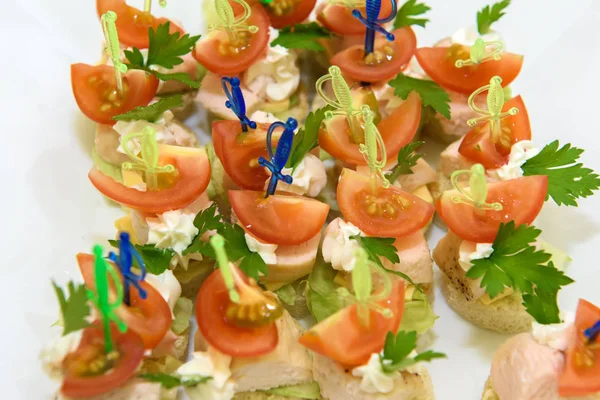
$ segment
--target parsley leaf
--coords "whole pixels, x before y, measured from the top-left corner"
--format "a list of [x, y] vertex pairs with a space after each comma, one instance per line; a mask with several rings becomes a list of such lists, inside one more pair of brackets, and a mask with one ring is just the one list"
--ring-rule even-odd
[[401, 148], [398, 154], [397, 161], [397, 165], [386, 175], [389, 181], [393, 183], [397, 180], [400, 175], [413, 174], [411, 167], [416, 166], [417, 160], [423, 156], [414, 151], [425, 143], [422, 141], [418, 141], [416, 142], [412, 142]]
[[332, 37], [332, 33], [328, 30], [315, 22], [310, 23], [302, 24], [296, 24], [291, 26], [287, 26], [280, 30], [278, 36], [271, 44], [271, 46], [280, 45], [289, 49], [304, 49], [316, 51], [325, 51], [326, 49], [316, 39]]
[[290, 155], [287, 166], [293, 169], [295, 169], [309, 151], [316, 147], [317, 147], [318, 132], [325, 117], [325, 112], [333, 108], [330, 106], [326, 106], [308, 114], [304, 126], [295, 134], [292, 145], [292, 149]]
[[221, 215], [217, 212], [217, 205], [214, 201], [211, 206], [199, 212], [196, 216], [193, 223], [198, 230], [198, 233], [189, 246], [181, 253], [184, 255], [199, 253], [214, 259], [215, 255], [210, 244], [206, 241], [200, 239], [210, 230], [216, 230], [222, 228], [223, 224]]
[[246, 275], [255, 279], [258, 280], [260, 275], [267, 275], [268, 271], [266, 264], [262, 258], [258, 253], [251, 252], [243, 257], [240, 262], [239, 267]]
[[414, 91], [418, 93], [424, 107], [429, 106], [449, 120], [451, 119], [450, 102], [450, 98], [447, 92], [442, 89], [438, 84], [430, 80], [424, 80], [407, 76], [400, 72], [396, 77], [387, 84], [394, 88], [394, 94], [404, 100], [406, 100], [410, 92]]
[[384, 257], [393, 263], [398, 263], [400, 260], [396, 249], [393, 245], [396, 240], [395, 238], [390, 238], [368, 237], [358, 235], [354, 235], [349, 238], [356, 240], [366, 252], [370, 259], [381, 267], [384, 267], [379, 257]]
[[429, 21], [429, 18], [412, 18], [418, 16], [424, 14], [430, 10], [431, 8], [424, 3], [418, 3], [418, 0], [407, 0], [398, 11], [394, 23], [394, 29], [397, 29], [413, 25], [418, 25], [424, 28]]
[[161, 98], [156, 102], [147, 106], [139, 106], [125, 113], [114, 116], [112, 119], [118, 121], [145, 120], [149, 122], [154, 122], [160, 118], [164, 113], [166, 111], [181, 106], [183, 103], [182, 95], [175, 95], [173, 96], [165, 97]]
[[576, 163], [580, 156], [584, 150], [579, 148], [573, 147], [569, 144], [565, 145], [559, 149], [559, 143], [557, 139], [543, 148], [540, 153], [527, 161], [522, 167], [524, 175], [544, 175], [548, 176], [548, 197], [552, 197], [557, 205], [577, 206], [577, 198], [590, 196], [596, 190], [600, 187], [600, 178], [593, 170], [586, 168], [580, 163]]
[[486, 34], [490, 31], [491, 25], [505, 15], [504, 11], [510, 4], [511, 0], [503, 0], [496, 3], [491, 6], [489, 5], [486, 6], [477, 13], [477, 28], [480, 35]]
[[[147, 272], [155, 275], [159, 275], [165, 272], [169, 267], [171, 261], [175, 255], [175, 252], [169, 248], [157, 248], [154, 244], [138, 245], [137, 244], [133, 246], [139, 253], [144, 263]], [[109, 242], [114, 248], [119, 248], [119, 240], [109, 240]], [[134, 257], [133, 261], [136, 262]]]
[[186, 387], [194, 387], [207, 382], [213, 378], [209, 376], [195, 375], [178, 376], [162, 373], [147, 373], [138, 375], [138, 377], [148, 381], [157, 383], [161, 384], [164, 388], [169, 389], [181, 386]]
[[389, 373], [404, 369], [423, 361], [430, 361], [439, 358], [446, 358], [446, 354], [435, 352], [430, 350], [419, 354], [412, 358], [408, 356], [416, 349], [417, 333], [414, 331], [407, 332], [403, 331], [399, 331], [396, 336], [391, 332], [387, 333], [383, 352], [380, 356], [380, 360], [383, 371]]
[[156, 76], [160, 80], [165, 81], [174, 80], [183, 83], [189, 87], [196, 89], [200, 89], [200, 80], [194, 80], [189, 74], [185, 72], [171, 73], [162, 73], [152, 69], [152, 74]]
[[68, 299], [65, 295], [64, 290], [53, 281], [51, 281], [58, 299], [62, 317], [63, 327], [63, 336], [69, 333], [74, 332], [89, 326], [89, 324], [86, 318], [90, 313], [90, 308], [88, 303], [87, 290], [85, 284], [78, 284], [76, 285], [70, 280], [67, 285], [68, 295]]

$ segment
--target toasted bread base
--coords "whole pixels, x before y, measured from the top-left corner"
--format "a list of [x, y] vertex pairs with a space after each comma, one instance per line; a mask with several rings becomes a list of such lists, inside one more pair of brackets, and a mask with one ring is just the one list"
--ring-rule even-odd
[[285, 396], [278, 395], [261, 392], [245, 392], [241, 393], [236, 393], [232, 400], [303, 400], [302, 398]]
[[[492, 386], [491, 377], [487, 378], [482, 395], [482, 400], [501, 400], [497, 394]], [[582, 397], [561, 397], [557, 400], [600, 400], [600, 392], [595, 394]]]

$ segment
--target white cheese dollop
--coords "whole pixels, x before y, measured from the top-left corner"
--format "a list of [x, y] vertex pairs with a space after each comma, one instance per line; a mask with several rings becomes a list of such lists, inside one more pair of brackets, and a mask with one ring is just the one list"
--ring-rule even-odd
[[198, 253], [194, 253], [183, 255], [176, 252], [174, 256], [171, 260], [170, 264], [173, 269], [178, 265], [181, 265], [183, 269], [187, 271], [190, 261], [194, 260], [199, 261], [203, 260], [202, 254]]
[[[297, 166], [295, 170], [291, 168], [283, 168], [281, 172], [285, 175], [291, 175], [293, 179], [293, 183], [289, 185], [283, 182], [279, 182], [277, 189], [311, 197], [316, 197], [327, 184], [327, 176], [325, 166], [319, 158], [312, 154], [307, 154]], [[270, 178], [265, 183], [265, 190], [268, 186]]]
[[56, 338], [41, 350], [40, 354], [40, 358], [44, 370], [48, 376], [54, 379], [60, 379], [62, 375], [61, 371], [62, 367], [61, 365], [65, 357], [70, 353], [76, 350], [81, 340], [82, 336], [83, 330], [79, 330], [57, 338]]
[[274, 122], [278, 122], [280, 120], [271, 113], [267, 112], [258, 110], [253, 113], [249, 118], [252, 121], [259, 123], [268, 123], [270, 124]]
[[360, 246], [359, 242], [349, 237], [358, 235], [365, 236], [362, 231], [351, 223], [338, 219], [339, 224], [338, 228], [327, 232], [323, 242], [322, 251], [324, 260], [331, 263], [334, 269], [338, 270], [353, 271], [356, 261], [355, 252]]
[[394, 380], [399, 376], [398, 372], [387, 373], [383, 371], [378, 353], [373, 353], [370, 358], [367, 364], [357, 367], [352, 370], [352, 375], [356, 377], [362, 378], [360, 389], [366, 393], [390, 393], [394, 388]]
[[544, 325], [540, 324], [535, 321], [532, 322], [532, 336], [539, 344], [548, 346], [556, 350], [562, 351], [566, 351], [569, 344], [569, 339], [574, 328], [575, 316], [573, 312], [564, 312], [566, 313], [561, 313], [562, 323]]
[[495, 31], [491, 31], [483, 35], [479, 35], [476, 26], [470, 26], [468, 27], [463, 27], [458, 29], [451, 37], [452, 44], [459, 44], [465, 46], [472, 46], [478, 38], [482, 39], [486, 42], [498, 41], [502, 41], [502, 37], [499, 33]]
[[514, 144], [511, 148], [508, 162], [498, 169], [489, 171], [489, 175], [496, 177], [501, 180], [510, 180], [519, 178], [523, 176], [522, 166], [530, 159], [536, 156], [541, 150], [535, 147], [531, 141], [527, 140], [523, 140]]
[[174, 275], [172, 271], [167, 269], [166, 271], [159, 275], [147, 273], [145, 280], [158, 291], [168, 304], [172, 313], [177, 300], [180, 298], [182, 291], [181, 285]]
[[193, 400], [203, 400], [207, 399], [216, 400], [231, 400], [235, 394], [233, 382], [229, 381], [231, 374], [230, 365], [232, 357], [223, 354], [209, 347], [208, 352], [194, 352], [191, 360], [179, 367], [177, 373], [185, 380], [186, 376], [195, 376], [199, 375], [213, 377], [208, 382], [192, 387], [184, 387], [186, 394]]
[[248, 248], [251, 252], [258, 253], [266, 264], [273, 265], [277, 264], [277, 259], [276, 252], [278, 245], [274, 244], [264, 243], [252, 236], [245, 232], [244, 236]]
[[461, 244], [459, 251], [459, 263], [464, 271], [468, 271], [472, 266], [472, 261], [476, 259], [481, 259], [489, 257], [493, 252], [493, 243], [477, 243], [464, 240]]
[[192, 242], [195, 237], [199, 232], [193, 223], [196, 214], [185, 209], [180, 210], [174, 210], [159, 214], [155, 217], [145, 218], [149, 228], [148, 237], [148, 243], [153, 244], [158, 248], [170, 248], [180, 255]]

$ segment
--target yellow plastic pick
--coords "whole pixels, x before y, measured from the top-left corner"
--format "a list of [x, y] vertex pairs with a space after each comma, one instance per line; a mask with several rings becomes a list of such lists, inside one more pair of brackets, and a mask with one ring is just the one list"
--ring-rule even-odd
[[[151, 14], [151, 12], [152, 0], [145, 0], [144, 5], [144, 13]], [[162, 8], [166, 7], [167, 4], [166, 0], [159, 0], [159, 4]]]
[[115, 23], [117, 19], [117, 14], [111, 10], [102, 15], [101, 22], [106, 44], [105, 48], [105, 52], [111, 60], [114, 67], [118, 93], [123, 96], [123, 90], [122, 73], [127, 73], [127, 66], [121, 62], [120, 55], [120, 48], [117, 30]]
[[334, 5], [338, 5], [343, 6], [350, 9], [360, 8], [364, 8], [366, 5], [366, 0], [328, 0], [328, 4]]
[[[476, 164], [472, 166], [470, 170], [458, 170], [453, 172], [451, 176], [451, 182], [454, 188], [459, 191], [462, 195], [453, 196], [451, 200], [455, 203], [459, 203], [468, 204], [482, 210], [490, 210], [499, 211], [504, 208], [500, 202], [490, 203], [486, 202], [488, 190], [485, 175], [485, 168], [480, 164]], [[465, 191], [458, 181], [462, 175], [469, 175], [469, 184], [470, 192]]]
[[219, 233], [210, 238], [210, 243], [214, 250], [216, 255], [219, 268], [228, 291], [230, 300], [235, 303], [240, 303], [240, 296], [235, 287], [235, 283], [230, 263], [225, 250], [225, 240]]
[[[368, 105], [362, 105], [361, 110], [364, 121], [364, 131], [365, 143], [359, 145], [359, 152], [364, 156], [368, 166], [371, 170], [371, 176], [373, 191], [373, 195], [377, 194], [378, 179], [381, 179], [383, 188], [387, 188], [390, 184], [382, 170], [387, 165], [387, 153], [385, 145], [380, 133], [373, 121], [375, 115]], [[380, 154], [380, 159], [377, 158]]]
[[[504, 46], [503, 42], [499, 41], [485, 42], [482, 38], [478, 38], [470, 50], [470, 58], [467, 60], [458, 60], [454, 63], [457, 68], [461, 68], [465, 66], [474, 65], [489, 61], [497, 61], [501, 59], [501, 54]], [[489, 53], [487, 51], [487, 46], [494, 46]]]
[[[496, 143], [500, 143], [506, 147], [510, 147], [510, 138], [502, 134], [502, 130], [500, 120], [518, 114], [519, 110], [517, 107], [512, 107], [506, 112], [501, 112], [505, 102], [505, 92], [501, 85], [502, 81], [500, 76], [495, 76], [490, 79], [490, 84], [482, 87], [478, 89], [469, 96], [468, 100], [468, 104], [471, 109], [482, 116], [474, 119], [470, 119], [466, 122], [469, 126], [473, 126], [481, 122], [489, 121], [492, 140]], [[482, 109], [477, 106], [474, 101], [475, 97], [486, 90], [488, 91], [487, 98], [487, 110]]]
[[244, 8], [244, 14], [236, 19], [232, 8], [228, 1], [229, 0], [214, 0], [216, 13], [220, 21], [220, 24], [213, 24], [209, 25], [209, 31], [218, 30], [226, 32], [229, 38], [230, 42], [236, 42], [238, 33], [241, 32], [245, 32], [256, 33], [259, 29], [256, 25], [247, 25], [246, 22], [251, 14], [251, 7], [243, 0], [233, 0]]
[[[122, 165], [125, 170], [139, 170], [144, 172], [147, 188], [154, 191], [159, 189], [158, 184], [158, 173], [173, 173], [175, 169], [174, 165], [169, 164], [161, 166], [158, 165], [159, 155], [158, 147], [155, 136], [155, 131], [150, 126], [146, 126], [141, 132], [125, 135], [122, 140], [122, 146], [125, 152], [133, 162], [126, 162]], [[129, 142], [136, 138], [140, 138], [141, 157], [133, 153], [129, 148]]]

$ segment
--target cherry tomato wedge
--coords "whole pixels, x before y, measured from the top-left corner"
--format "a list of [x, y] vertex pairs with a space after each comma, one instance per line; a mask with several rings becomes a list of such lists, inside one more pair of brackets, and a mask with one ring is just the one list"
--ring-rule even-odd
[[279, 29], [296, 24], [301, 23], [308, 18], [316, 4], [316, 0], [273, 0], [269, 3], [263, 4], [265, 10], [269, 17], [271, 24], [274, 28]]
[[340, 178], [337, 189], [337, 198], [339, 207], [345, 219], [352, 223], [369, 236], [384, 237], [401, 237], [412, 233], [424, 227], [430, 220], [434, 212], [434, 207], [418, 197], [393, 186], [386, 188], [379, 185], [377, 196], [373, 196], [370, 177], [349, 169], [343, 169]]
[[450, 230], [463, 239], [479, 243], [492, 243], [496, 236], [500, 224], [514, 221], [516, 226], [532, 223], [539, 213], [545, 201], [548, 185], [548, 176], [528, 176], [511, 180], [488, 183], [488, 192], [486, 201], [490, 203], [499, 202], [503, 207], [501, 211], [489, 210], [481, 210], [467, 204], [455, 203], [452, 198], [461, 194], [456, 190], [450, 190], [443, 193], [436, 205], [438, 212]]
[[90, 171], [88, 176], [93, 185], [105, 196], [127, 207], [147, 213], [162, 213], [166, 211], [182, 208], [190, 204], [202, 194], [209, 184], [211, 172], [209, 161], [204, 149], [183, 147], [159, 144], [159, 165], [173, 164], [177, 172], [168, 176], [164, 174], [167, 181], [172, 175], [174, 182], [167, 182], [171, 185], [167, 188], [156, 191], [140, 191], [136, 189], [127, 187], [107, 176], [94, 167]]
[[416, 37], [410, 26], [392, 31], [396, 38], [393, 42], [389, 42], [383, 37], [378, 37], [375, 41], [375, 52], [372, 54], [380, 54], [382, 58], [380, 62], [377, 59], [369, 60], [365, 58], [363, 45], [356, 45], [342, 51], [333, 56], [330, 64], [339, 66], [345, 76], [354, 80], [362, 82], [377, 82], [389, 80], [397, 75], [409, 61], [414, 54], [416, 49]]
[[[209, 71], [221, 75], [237, 75], [246, 70], [260, 57], [264, 54], [269, 42], [269, 18], [261, 5], [257, 4], [251, 7], [251, 15], [245, 23], [249, 26], [253, 25], [259, 28], [256, 33], [250, 33], [246, 31], [241, 31], [236, 34], [238, 42], [232, 44], [226, 32], [220, 31], [214, 31], [202, 37], [197, 43], [193, 51], [193, 55], [199, 63], [206, 67]], [[240, 7], [233, 7], [238, 17], [244, 10]]]
[[146, 106], [154, 97], [157, 91], [159, 82], [155, 76], [147, 74], [143, 71], [137, 70], [128, 71], [123, 77], [124, 94], [120, 96], [117, 91], [115, 74], [113, 66], [103, 65], [94, 66], [81, 63], [71, 65], [71, 81], [73, 94], [80, 110], [89, 118], [98, 123], [112, 125], [116, 122], [111, 119], [116, 115], [127, 112], [138, 106]]
[[249, 357], [262, 355], [271, 352], [277, 345], [279, 340], [277, 328], [274, 323], [257, 328], [244, 328], [233, 325], [226, 320], [226, 309], [230, 301], [228, 291], [223, 280], [221, 272], [217, 269], [204, 281], [198, 293], [195, 309], [198, 328], [207, 342], [221, 352], [234, 357]]
[[[353, 9], [358, 9], [364, 17], [366, 14], [366, 6], [358, 7], [348, 7], [344, 5], [334, 4], [329, 4], [325, 1], [325, 5], [320, 7], [317, 12], [317, 19], [321, 24], [334, 33], [341, 35], [360, 35], [366, 33], [366, 28], [357, 18], [352, 15]], [[390, 0], [382, 0], [379, 16], [382, 18], [389, 16], [392, 11], [392, 6]]]
[[[387, 117], [380, 122], [377, 127], [385, 144], [388, 160], [396, 158], [400, 149], [411, 141], [418, 129], [421, 116], [421, 100], [417, 92], [411, 92], [406, 100]], [[348, 123], [345, 116], [335, 116], [320, 127], [318, 139], [320, 147], [332, 156], [349, 164], [356, 165], [366, 165], [365, 157], [359, 151], [359, 145], [352, 142]]]
[[[213, 123], [212, 134], [215, 152], [230, 178], [240, 187], [249, 190], [262, 190], [266, 181], [269, 177], [265, 169], [258, 164], [258, 158], [262, 156], [268, 158], [266, 143], [267, 131], [270, 124], [257, 124], [257, 129], [246, 132], [242, 132], [239, 121], [224, 120]], [[277, 145], [281, 132], [281, 130], [273, 132], [272, 141], [273, 146]]]
[[329, 205], [313, 199], [290, 193], [280, 192], [265, 198], [265, 193], [261, 191], [235, 190], [230, 190], [228, 194], [232, 207], [242, 226], [246, 230], [258, 239], [266, 243], [282, 245], [297, 245], [306, 242], [314, 237], [319, 233], [325, 222], [329, 211]]
[[119, 357], [112, 368], [100, 374], [91, 374], [88, 368], [90, 363], [96, 360], [100, 360], [105, 355], [103, 327], [99, 321], [83, 331], [81, 340], [76, 350], [66, 356], [63, 362], [63, 367], [65, 374], [60, 391], [67, 398], [89, 398], [109, 392], [123, 385], [136, 374], [138, 368], [142, 361], [145, 350], [141, 339], [133, 330], [129, 329], [124, 333], [120, 333], [115, 326], [111, 324], [111, 335], [115, 349], [119, 352]]
[[[558, 392], [563, 397], [581, 397], [600, 392], [600, 338], [596, 338], [592, 343], [586, 345], [587, 339], [584, 334], [584, 331], [594, 326], [600, 319], [600, 308], [580, 298], [577, 310], [575, 325], [575, 331], [567, 350], [565, 368], [558, 380]], [[588, 367], [577, 364], [577, 360], [582, 358], [591, 357], [592, 365]]]
[[[130, 306], [123, 305], [118, 308], [116, 312], [119, 317], [126, 323], [128, 327], [140, 336], [146, 349], [153, 349], [160, 343], [167, 332], [170, 328], [172, 321], [171, 311], [168, 304], [157, 290], [145, 281], [139, 284], [147, 293], [147, 298], [142, 300], [139, 296], [138, 291], [132, 288], [130, 292]], [[94, 266], [94, 256], [89, 254], [79, 253], [77, 256], [77, 261], [81, 272], [87, 287], [92, 290], [95, 290]], [[110, 289], [114, 292], [114, 287]]]
[[183, 35], [185, 31], [167, 18], [157, 18], [143, 11], [127, 5], [125, 0], [96, 0], [97, 15], [100, 17], [108, 11], [113, 11], [118, 15], [115, 23], [118, 33], [120, 42], [129, 47], [136, 47], [139, 49], [145, 49], [149, 47], [149, 38], [148, 34], [150, 26], [156, 30], [159, 25], [170, 22], [170, 33], [178, 32]]
[[424, 47], [416, 50], [416, 57], [423, 70], [437, 83], [447, 89], [468, 95], [482, 86], [488, 85], [491, 78], [496, 75], [501, 77], [503, 86], [509, 86], [520, 72], [523, 61], [523, 56], [510, 53], [502, 53], [502, 58], [497, 61], [488, 61], [480, 64], [458, 68], [454, 64], [457, 59], [469, 59], [469, 48], [464, 48], [464, 51], [455, 52], [453, 48], [445, 47]]
[[365, 364], [373, 353], [378, 353], [383, 349], [385, 338], [388, 332], [396, 333], [400, 324], [404, 308], [404, 285], [402, 281], [394, 280], [391, 293], [387, 300], [380, 302], [382, 306], [390, 309], [393, 313], [392, 318], [386, 318], [376, 311], [370, 310], [370, 323], [367, 327], [359, 320], [356, 303], [337, 312], [314, 326], [300, 337], [299, 342], [306, 347], [313, 351], [323, 355], [349, 367]]

